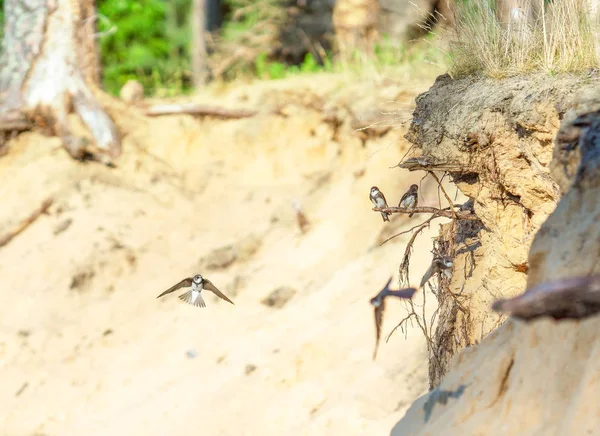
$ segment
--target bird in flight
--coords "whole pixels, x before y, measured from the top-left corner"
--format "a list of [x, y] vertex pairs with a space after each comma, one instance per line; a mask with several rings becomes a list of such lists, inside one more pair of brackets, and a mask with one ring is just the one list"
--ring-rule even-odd
[[[373, 186], [370, 191], [370, 197], [369, 195], [371, 201], [375, 207], [384, 208], [388, 207], [386, 200], [382, 192], [375, 186]], [[381, 212], [382, 218], [383, 216], [383, 221], [389, 221], [388, 217], [390, 214], [385, 212]]]
[[443, 272], [448, 278], [451, 276], [451, 272], [453, 265], [452, 259], [445, 257], [439, 257], [435, 256], [431, 264], [423, 277], [421, 282], [419, 288], [422, 288], [433, 275], [439, 272]]
[[409, 288], [397, 290], [391, 290], [389, 287], [393, 277], [390, 277], [384, 288], [374, 297], [370, 300], [370, 304], [374, 306], [374, 313], [376, 332], [376, 342], [373, 357], [375, 361], [376, 357], [381, 334], [381, 326], [383, 318], [383, 314], [385, 309], [385, 297], [392, 296], [403, 299], [411, 299], [416, 291], [416, 288]]
[[211, 281], [199, 274], [194, 275], [196, 276], [186, 278], [162, 293], [156, 298], [158, 298], [184, 287], [192, 287], [189, 291], [179, 296], [179, 299], [189, 304], [199, 307], [206, 307], [206, 305], [201, 294], [204, 289], [212, 292], [220, 298], [232, 304], [235, 304], [217, 288], [213, 284]]

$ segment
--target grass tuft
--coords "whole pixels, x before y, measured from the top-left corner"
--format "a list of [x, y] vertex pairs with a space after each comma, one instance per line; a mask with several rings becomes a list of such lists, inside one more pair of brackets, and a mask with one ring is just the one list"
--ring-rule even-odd
[[544, 71], [551, 74], [580, 71], [600, 66], [600, 13], [592, 5], [593, 0], [556, 0], [549, 2], [542, 0], [526, 0], [522, 8], [513, 8], [508, 11], [509, 16], [501, 21], [494, 2], [490, 0], [474, 0], [464, 1], [458, 0], [453, 9], [454, 26], [449, 43], [450, 73], [453, 77], [476, 74], [482, 74], [495, 78], [501, 78], [534, 71]]

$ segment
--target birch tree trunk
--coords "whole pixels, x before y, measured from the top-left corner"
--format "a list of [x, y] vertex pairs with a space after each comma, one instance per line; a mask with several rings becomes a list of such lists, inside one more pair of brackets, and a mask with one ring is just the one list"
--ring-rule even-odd
[[[20, 119], [41, 120], [63, 139], [63, 146], [72, 157], [80, 159], [90, 154], [100, 160], [107, 162], [119, 156], [121, 151], [120, 138], [114, 123], [97, 99], [101, 92], [99, 88], [100, 72], [99, 59], [95, 37], [96, 14], [94, 0], [5, 0], [4, 5], [5, 20], [3, 48], [0, 58], [0, 128], [8, 122]], [[69, 128], [68, 115], [74, 111], [90, 132], [91, 140], [74, 136]]]

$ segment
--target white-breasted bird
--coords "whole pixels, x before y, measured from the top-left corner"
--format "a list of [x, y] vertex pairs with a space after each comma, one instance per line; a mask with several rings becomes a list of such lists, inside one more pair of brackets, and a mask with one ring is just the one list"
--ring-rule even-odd
[[201, 293], [204, 289], [212, 292], [220, 298], [232, 304], [235, 304], [233, 302], [213, 285], [211, 281], [199, 274], [194, 275], [196, 276], [186, 278], [162, 293], [156, 298], [158, 298], [175, 291], [183, 287], [192, 287], [189, 291], [179, 296], [178, 298], [187, 303], [199, 307], [207, 307], [202, 297]]
[[[388, 207], [385, 197], [381, 191], [375, 186], [373, 186], [370, 191], [370, 195], [369, 197], [371, 201], [375, 207], [384, 208]], [[383, 221], [389, 221], [388, 217], [390, 214], [385, 212], [381, 212], [382, 218], [383, 216]]]

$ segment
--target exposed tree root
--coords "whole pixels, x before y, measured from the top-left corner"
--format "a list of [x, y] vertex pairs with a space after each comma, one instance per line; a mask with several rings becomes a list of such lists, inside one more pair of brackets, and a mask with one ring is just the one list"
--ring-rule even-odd
[[21, 233], [30, 225], [40, 216], [45, 213], [50, 206], [53, 202], [53, 198], [48, 198], [43, 202], [41, 206], [34, 211], [24, 220], [16, 226], [6, 234], [0, 237], [0, 248], [7, 244], [15, 237]]

